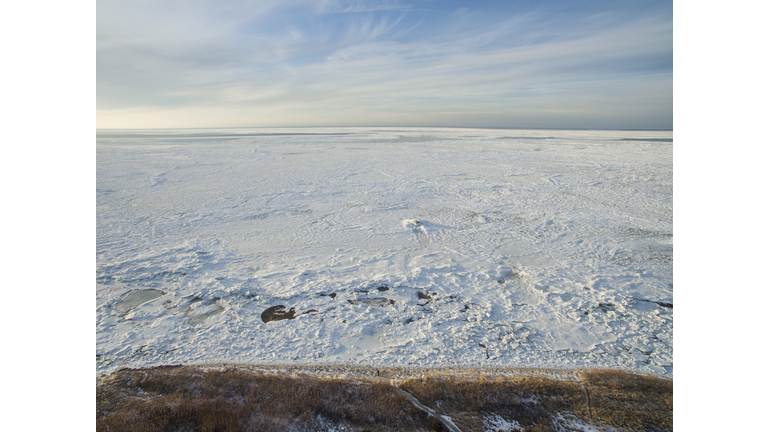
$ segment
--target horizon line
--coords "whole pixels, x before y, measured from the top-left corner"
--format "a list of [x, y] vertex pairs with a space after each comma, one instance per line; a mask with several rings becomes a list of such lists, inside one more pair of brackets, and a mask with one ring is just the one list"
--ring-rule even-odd
[[103, 130], [187, 130], [210, 129], [267, 129], [290, 128], [443, 128], [466, 129], [488, 129], [511, 130], [559, 130], [598, 131], [668, 131], [672, 132], [674, 128], [587, 128], [527, 127], [478, 126], [432, 126], [428, 125], [414, 126], [391, 125], [387, 126], [377, 125], [354, 126], [326, 125], [324, 126], [233, 126], [197, 127], [173, 127], [151, 128], [96, 128], [96, 131]]

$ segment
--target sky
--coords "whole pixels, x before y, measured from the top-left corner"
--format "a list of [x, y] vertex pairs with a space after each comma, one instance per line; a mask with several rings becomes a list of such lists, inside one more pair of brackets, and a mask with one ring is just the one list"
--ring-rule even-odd
[[672, 1], [576, 1], [294, 0], [96, 0], [96, 64], [97, 128], [254, 127], [329, 126], [422, 126], [609, 129], [672, 129], [673, 51]]

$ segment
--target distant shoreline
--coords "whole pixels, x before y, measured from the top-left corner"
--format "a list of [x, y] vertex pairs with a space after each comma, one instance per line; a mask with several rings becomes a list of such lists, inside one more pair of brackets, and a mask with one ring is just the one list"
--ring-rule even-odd
[[401, 126], [397, 125], [393, 126], [376, 126], [364, 125], [362, 126], [233, 126], [229, 127], [225, 126], [205, 127], [182, 127], [176, 128], [172, 127], [162, 128], [96, 128], [97, 133], [100, 131], [129, 130], [133, 131], [146, 130], [200, 130], [223, 129], [313, 129], [336, 128], [408, 128], [412, 129], [423, 128], [468, 129], [499, 130], [533, 130], [580, 131], [632, 131], [641, 132], [645, 131], [652, 132], [673, 132], [673, 128], [667, 129], [616, 129], [594, 128], [551, 128], [529, 127], [502, 127], [480, 126]]

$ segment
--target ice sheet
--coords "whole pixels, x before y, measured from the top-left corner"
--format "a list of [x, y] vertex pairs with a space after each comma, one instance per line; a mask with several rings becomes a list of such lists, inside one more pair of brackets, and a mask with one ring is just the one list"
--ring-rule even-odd
[[[614, 367], [671, 377], [673, 334], [672, 132], [656, 131], [479, 130], [438, 128], [308, 128], [152, 131], [101, 131], [97, 136], [97, 372], [145, 365], [217, 362], [258, 363], [338, 363], [423, 366], [454, 365], [545, 367]], [[295, 310], [295, 318], [266, 322], [260, 318], [265, 309], [280, 305]]]

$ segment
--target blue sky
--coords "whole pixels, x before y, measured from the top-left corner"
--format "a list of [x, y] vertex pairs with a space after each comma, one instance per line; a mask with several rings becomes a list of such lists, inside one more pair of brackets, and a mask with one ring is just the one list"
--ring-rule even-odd
[[283, 126], [452, 126], [561, 128], [672, 129], [672, 1], [458, 1], [214, 0], [97, 0], [97, 128]]

